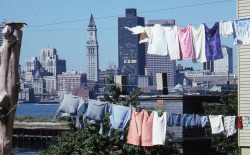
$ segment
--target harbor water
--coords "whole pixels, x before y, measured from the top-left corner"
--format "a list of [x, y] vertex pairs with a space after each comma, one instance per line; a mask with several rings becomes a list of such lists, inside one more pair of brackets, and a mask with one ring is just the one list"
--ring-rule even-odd
[[[57, 110], [59, 106], [59, 103], [47, 104], [49, 103], [44, 104], [32, 103], [22, 103], [16, 110], [16, 116], [41, 116], [39, 117], [53, 116], [55, 115]], [[82, 114], [83, 110], [83, 108], [80, 108], [78, 112], [78, 114]]]
[[[59, 104], [57, 103], [48, 104], [50, 103], [43, 104], [33, 103], [22, 103], [16, 110], [16, 116], [26, 116], [24, 117], [37, 116], [43, 117], [50, 116], [54, 116], [59, 106]], [[45, 148], [40, 145], [41, 144], [32, 145], [28, 145], [20, 143], [19, 145], [13, 145], [13, 150], [17, 147], [19, 151], [20, 152], [15, 153], [15, 155], [33, 154], [41, 151]], [[82, 114], [83, 109], [82, 108], [78, 111], [80, 115], [81, 112]]]

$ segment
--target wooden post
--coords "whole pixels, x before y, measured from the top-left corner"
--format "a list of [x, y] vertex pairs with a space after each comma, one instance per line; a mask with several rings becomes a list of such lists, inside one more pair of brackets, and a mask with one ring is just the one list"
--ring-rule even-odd
[[21, 29], [24, 23], [7, 23], [3, 31], [3, 43], [1, 48], [2, 62], [0, 70], [0, 154], [9, 155], [11, 154], [12, 142], [13, 126], [15, 113], [15, 109], [13, 109], [17, 104], [18, 98], [18, 94], [20, 89], [18, 68], [19, 64], [20, 49], [21, 47], [22, 33]]

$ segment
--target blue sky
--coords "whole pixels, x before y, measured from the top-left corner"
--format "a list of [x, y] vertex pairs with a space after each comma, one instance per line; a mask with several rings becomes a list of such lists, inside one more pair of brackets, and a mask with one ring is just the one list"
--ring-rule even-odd
[[[66, 59], [67, 63], [67, 70], [82, 70], [86, 71], [86, 53], [87, 27], [91, 13], [93, 14], [98, 31], [97, 34], [99, 45], [99, 51], [100, 69], [105, 70], [110, 63], [117, 64], [118, 60], [118, 16], [124, 16], [125, 12], [125, 8], [137, 8], [138, 16], [145, 17], [145, 24], [148, 20], [161, 19], [176, 19], [176, 24], [182, 27], [191, 24], [197, 27], [202, 23], [208, 23], [209, 28], [213, 26], [214, 22], [222, 20], [236, 19], [236, 0], [159, 0], [155, 1], [151, 0], [128, 0], [124, 1], [114, 0], [93, 0], [89, 1], [81, 0], [0, 0], [0, 22], [7, 18], [7, 22], [25, 22], [29, 25], [25, 27], [22, 44], [20, 60], [20, 64], [23, 65], [25, 60], [35, 56], [39, 57], [40, 49], [45, 48], [56, 48], [60, 59]], [[237, 64], [237, 47], [233, 45], [233, 38], [221, 38], [223, 44], [234, 48], [234, 66], [238, 65]], [[201, 64], [195, 64], [190, 61], [186, 60], [176, 62], [186, 66], [192, 66], [196, 69], [201, 69]], [[101, 18], [99, 17], [115, 16], [107, 18]], [[75, 29], [73, 30], [64, 30], [66, 29]], [[234, 73], [237, 69], [235, 66]], [[190, 6], [188, 7], [181, 7], [183, 6]]]

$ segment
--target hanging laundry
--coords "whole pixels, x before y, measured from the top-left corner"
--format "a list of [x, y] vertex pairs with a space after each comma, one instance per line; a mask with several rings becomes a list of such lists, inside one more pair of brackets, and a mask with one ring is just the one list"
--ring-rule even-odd
[[60, 104], [60, 105], [52, 122], [55, 122], [57, 118], [60, 113], [61, 112], [62, 112], [62, 116], [68, 116], [66, 117], [76, 116], [76, 127], [80, 127], [79, 117], [78, 117], [77, 113], [81, 106], [84, 105], [84, 110], [85, 108], [85, 101], [80, 97], [68, 94], [61, 94], [58, 99]]
[[220, 21], [219, 25], [220, 35], [224, 37], [231, 37], [231, 36], [233, 33], [233, 21], [231, 20], [227, 20], [229, 21]]
[[187, 117], [188, 119], [189, 114], [183, 114], [182, 117], [181, 121], [181, 125], [184, 126], [186, 123]]
[[152, 27], [148, 27], [136, 26], [137, 27], [128, 28], [130, 27], [125, 27], [123, 28], [127, 29], [133, 33], [131, 34], [140, 34], [140, 39], [139, 43], [142, 43], [151, 42], [152, 36], [153, 35], [152, 32]]
[[197, 127], [200, 128], [201, 126], [201, 117], [203, 116], [199, 116], [198, 113], [195, 117], [195, 122]]
[[140, 38], [139, 44], [140, 43], [151, 43], [152, 37], [153, 36], [152, 27], [145, 27], [144, 29], [144, 33], [141, 33]]
[[201, 128], [205, 127], [205, 126], [208, 121], [208, 117], [206, 116], [201, 116], [197, 114], [195, 117], [195, 122], [197, 127], [199, 128], [203, 127]]
[[110, 121], [110, 130], [108, 136], [112, 136], [113, 135], [113, 131], [111, 130], [115, 129], [123, 132], [122, 137], [121, 135], [121, 140], [123, 140], [124, 134], [124, 130], [128, 121], [130, 120], [131, 116], [131, 111], [132, 113], [131, 107], [127, 107], [113, 104], [111, 104], [109, 108], [110, 116], [109, 115]]
[[186, 128], [192, 128], [196, 126], [195, 117], [195, 115], [189, 114], [184, 114], [182, 117], [182, 119], [181, 124]]
[[239, 129], [243, 129], [243, 127], [242, 116], [237, 116], [238, 128]]
[[193, 62], [196, 63], [201, 63], [206, 62], [206, 55], [205, 50], [206, 48], [205, 39], [206, 41], [205, 36], [205, 29], [203, 24], [201, 24], [199, 28], [196, 29], [195, 27], [191, 26], [192, 30], [192, 34], [193, 52], [194, 57]]
[[237, 45], [249, 45], [250, 43], [250, 19], [243, 19], [239, 20], [235, 20], [234, 23], [235, 35], [235, 39], [234, 44]]
[[165, 31], [166, 39], [169, 55], [171, 60], [176, 60], [180, 59], [180, 51], [179, 40], [178, 35], [177, 26], [174, 26], [170, 27], [165, 27]]
[[180, 60], [193, 59], [193, 55], [192, 38], [191, 29], [190, 25], [189, 25], [184, 28], [180, 28], [177, 26], [178, 35], [180, 48]]
[[128, 31], [134, 32], [131, 34], [138, 34], [146, 32], [144, 31], [145, 27], [139, 26], [135, 26], [137, 27], [128, 28], [130, 27], [125, 27], [123, 28], [130, 30]]
[[224, 127], [222, 121], [222, 115], [209, 115], [209, 118], [212, 131], [212, 134], [216, 134], [221, 132], [224, 131]]
[[250, 117], [246, 116], [245, 118], [247, 119], [247, 125], [250, 130]]
[[142, 131], [141, 146], [153, 146], [153, 125], [154, 115], [154, 111], [152, 111], [149, 117], [147, 111], [144, 111], [144, 115], [142, 125]]
[[190, 115], [187, 119], [188, 125], [187, 123], [186, 128], [192, 128], [196, 126], [195, 119], [195, 115]]
[[147, 53], [149, 54], [166, 55], [168, 54], [167, 42], [165, 36], [165, 31], [164, 27], [160, 26], [162, 25], [157, 24], [156, 23], [152, 29], [153, 34], [150, 44], [149, 42]]
[[161, 117], [158, 116], [158, 112], [156, 111], [154, 111], [153, 128], [153, 145], [163, 145], [165, 144], [166, 130], [166, 124], [167, 120], [166, 116], [166, 112], [165, 111]]
[[103, 132], [103, 119], [106, 115], [108, 111], [108, 103], [100, 101], [94, 100], [88, 100], [88, 106], [87, 110], [84, 115], [83, 118], [82, 130], [83, 128], [84, 130], [85, 118], [86, 118], [88, 123], [96, 124], [100, 124], [100, 128], [99, 133], [102, 134]]
[[223, 55], [222, 51], [220, 38], [219, 31], [219, 22], [216, 22], [212, 28], [211, 29], [206, 26], [206, 24], [204, 24], [205, 28], [205, 32], [206, 40], [205, 45], [206, 43], [206, 51], [205, 49], [206, 55], [206, 59], [207, 61], [211, 61], [224, 58], [223, 57]]
[[132, 112], [131, 117], [129, 128], [127, 139], [127, 143], [130, 144], [136, 145], [137, 146], [141, 146], [142, 127], [142, 123], [144, 115], [144, 112], [147, 110], [142, 110], [142, 111], [138, 113], [135, 108], [132, 108]]
[[172, 125], [180, 126], [181, 124], [181, 114], [169, 113], [167, 123], [168, 126], [174, 126]]
[[208, 121], [208, 116], [201, 116], [201, 127], [205, 127], [206, 123], [210, 121]]
[[223, 132], [227, 137], [230, 136], [231, 136], [236, 133], [235, 124], [235, 116], [225, 116], [224, 119], [224, 132]]

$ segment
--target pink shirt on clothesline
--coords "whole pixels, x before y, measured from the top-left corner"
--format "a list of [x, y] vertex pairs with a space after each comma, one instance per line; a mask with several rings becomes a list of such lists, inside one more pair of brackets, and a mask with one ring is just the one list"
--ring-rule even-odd
[[180, 49], [180, 60], [193, 59], [193, 52], [192, 41], [191, 26], [189, 25], [184, 28], [179, 28], [177, 25], [178, 34]]

